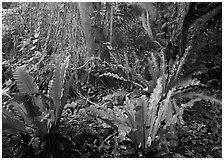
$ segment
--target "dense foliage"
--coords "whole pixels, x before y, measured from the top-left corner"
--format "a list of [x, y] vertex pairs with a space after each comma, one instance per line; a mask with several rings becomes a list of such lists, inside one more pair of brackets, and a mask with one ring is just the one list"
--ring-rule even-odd
[[56, 3], [32, 3], [2, 2], [2, 126], [2, 149], [3, 157], [62, 157], [71, 158], [75, 157], [84, 158], [90, 157], [103, 158], [167, 157], [174, 158], [188, 157], [195, 158], [216, 158], [222, 156], [222, 88], [222, 65], [221, 61], [222, 53], [222, 24], [221, 3], [152, 3], [148, 2], [130, 3], [110, 2]]

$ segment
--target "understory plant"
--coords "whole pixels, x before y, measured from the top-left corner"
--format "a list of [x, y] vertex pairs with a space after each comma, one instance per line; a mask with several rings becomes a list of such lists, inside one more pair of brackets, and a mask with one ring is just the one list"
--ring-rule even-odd
[[[59, 127], [62, 111], [66, 103], [68, 92], [71, 83], [71, 79], [64, 84], [66, 73], [66, 69], [68, 68], [69, 60], [69, 56], [65, 58], [64, 62], [62, 61], [63, 57], [58, 55], [55, 62], [55, 69], [53, 75], [53, 79], [49, 85], [48, 94], [46, 95], [42, 94], [39, 90], [37, 85], [34, 80], [26, 71], [25, 67], [23, 66], [17, 68], [14, 74], [14, 78], [16, 82], [19, 93], [16, 94], [3, 106], [2, 111], [3, 114], [2, 119], [3, 132], [7, 133], [7, 134], [16, 136], [21, 135], [25, 135], [29, 137], [27, 144], [24, 148], [32, 148], [27, 154], [23, 153], [25, 150], [22, 146], [10, 146], [14, 149], [18, 151], [17, 155], [14, 154], [15, 157], [23, 156], [48, 157], [57, 157], [69, 150], [69, 144], [66, 139], [60, 134]], [[4, 145], [6, 145], [11, 143], [9, 139], [9, 142]]]
[[[183, 68], [186, 58], [189, 53], [190, 47], [186, 49], [184, 56], [179, 59], [178, 56], [175, 61], [171, 60], [167, 63], [164, 57], [164, 51], [162, 48], [161, 52], [150, 52], [151, 56], [149, 59], [149, 72], [152, 78], [150, 81], [145, 80], [139, 75], [135, 73], [129, 68], [128, 72], [135, 76], [141, 78], [138, 78], [146, 87], [142, 93], [148, 93], [146, 94], [139, 94], [139, 92], [123, 93], [125, 100], [124, 104], [117, 105], [112, 105], [108, 102], [100, 104], [95, 104], [89, 107], [88, 110], [92, 111], [108, 124], [116, 128], [121, 136], [131, 139], [134, 144], [137, 157], [147, 157], [149, 152], [156, 148], [159, 148], [160, 142], [166, 141], [166, 135], [170, 132], [175, 132], [175, 124], [184, 124], [183, 117], [183, 112], [186, 107], [193, 107], [194, 102], [203, 100], [221, 105], [221, 101], [216, 98], [216, 96], [210, 96], [205, 90], [205, 86], [199, 83], [201, 82], [193, 77], [207, 71], [205, 67], [201, 65], [190, 70], [184, 73]], [[114, 97], [119, 96], [115, 93], [110, 96], [109, 100], [114, 101]], [[106, 73], [103, 75], [109, 75], [115, 77], [112, 73]]]

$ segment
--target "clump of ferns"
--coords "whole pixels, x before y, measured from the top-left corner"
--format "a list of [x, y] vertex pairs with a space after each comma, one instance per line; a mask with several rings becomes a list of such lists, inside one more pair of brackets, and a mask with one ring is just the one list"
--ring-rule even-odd
[[58, 156], [59, 154], [63, 154], [63, 151], [66, 150], [65, 141], [67, 144], [67, 140], [65, 140], [59, 129], [60, 121], [62, 117], [62, 112], [66, 102], [69, 89], [73, 81], [72, 77], [65, 83], [66, 70], [67, 70], [70, 58], [69, 56], [65, 58], [64, 62], [62, 62], [62, 56], [56, 57], [55, 69], [53, 73], [53, 77], [51, 83], [49, 83], [48, 94], [43, 94], [39, 89], [33, 78], [27, 73], [24, 66], [17, 68], [14, 74], [14, 78], [16, 82], [19, 93], [15, 94], [2, 109], [3, 116], [2, 119], [3, 130], [15, 135], [19, 134], [24, 135], [29, 135], [31, 139], [27, 147], [32, 147], [35, 149], [40, 150], [35, 154], [45, 153], [47, 154], [43, 156]]
[[136, 72], [137, 65], [138, 59], [136, 58], [136, 67], [130, 67], [128, 63], [128, 59], [126, 57], [125, 60], [126, 61], [125, 66], [121, 65], [122, 64], [116, 65], [111, 64], [111, 68], [114, 69], [120, 68], [127, 74], [129, 74], [129, 79], [124, 79], [126, 78], [110, 73], [104, 73], [104, 75], [111, 76], [118, 79], [125, 81], [130, 81], [141, 90], [144, 91], [141, 93], [145, 94], [150, 95], [156, 86], [158, 77], [162, 77], [163, 90], [162, 90], [164, 98], [171, 89], [174, 89], [174, 93], [173, 97], [180, 98], [187, 97], [192, 99], [192, 103], [194, 98], [198, 98], [215, 103], [221, 104], [221, 101], [216, 98], [216, 95], [210, 96], [211, 93], [206, 89], [206, 85], [201, 84], [200, 81], [195, 78], [196, 76], [207, 72], [207, 68], [202, 64], [199, 65], [184, 72], [184, 65], [187, 60], [187, 57], [190, 53], [191, 45], [186, 50], [182, 57], [177, 56], [175, 60], [171, 59], [168, 62], [166, 61], [163, 48], [160, 52], [149, 52], [150, 56], [148, 59], [148, 67], [145, 66], [144, 69], [147, 69], [151, 77], [151, 80], [146, 80], [140, 73]]
[[[201, 65], [185, 73], [181, 72], [186, 58], [189, 53], [190, 48], [189, 46], [181, 59], [172, 60], [167, 64], [164, 57], [163, 50], [155, 55], [156, 54], [150, 51], [151, 57], [149, 60], [149, 72], [153, 79], [149, 81], [143, 79], [139, 74], [134, 73], [138, 79], [142, 79], [142, 81], [147, 88], [143, 91], [148, 93], [145, 95], [132, 95], [136, 93], [121, 93], [117, 95], [117, 92], [109, 96], [112, 100], [118, 96], [125, 97], [124, 105], [108, 107], [108, 103], [102, 103], [101, 105], [95, 104], [88, 109], [93, 111], [107, 123], [113, 126], [117, 126], [118, 131], [126, 135], [134, 142], [137, 154], [139, 157], [139, 149], [142, 151], [143, 157], [147, 155], [147, 152], [158, 146], [160, 141], [165, 141], [164, 137], [168, 131], [174, 132], [175, 124], [184, 124], [183, 117], [183, 112], [186, 107], [192, 107], [196, 101], [204, 100], [221, 105], [221, 100], [217, 99], [215, 95], [211, 97], [205, 90], [206, 86], [201, 84], [196, 78], [192, 76], [206, 72], [206, 68]], [[181, 99], [180, 103], [177, 102]]]

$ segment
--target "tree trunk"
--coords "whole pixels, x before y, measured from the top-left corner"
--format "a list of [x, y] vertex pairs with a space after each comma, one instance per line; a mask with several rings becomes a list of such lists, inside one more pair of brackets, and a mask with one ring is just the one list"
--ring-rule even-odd
[[104, 18], [101, 14], [100, 12], [102, 8], [102, 3], [100, 2], [80, 2], [79, 5], [80, 14], [81, 22], [83, 29], [83, 30], [85, 37], [87, 49], [87, 58], [88, 60], [91, 56], [95, 56], [99, 57], [100, 56], [102, 60], [104, 60], [108, 62], [110, 58], [109, 55], [109, 51], [105, 45], [102, 44], [107, 42], [107, 39], [104, 33], [105, 25], [103, 22], [104, 22]]
[[93, 6], [92, 2], [79, 2], [78, 7], [80, 12], [81, 24], [82, 25], [85, 38], [87, 50], [87, 59], [89, 59], [93, 54], [94, 56], [94, 33], [92, 27], [92, 22], [93, 22], [90, 16], [93, 12]]

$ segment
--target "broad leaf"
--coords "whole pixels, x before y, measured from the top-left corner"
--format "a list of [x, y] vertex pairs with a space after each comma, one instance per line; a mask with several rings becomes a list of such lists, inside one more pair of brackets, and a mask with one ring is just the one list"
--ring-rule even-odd
[[146, 96], [141, 96], [143, 97], [138, 98], [135, 106], [136, 110], [135, 116], [135, 120], [137, 125], [137, 131], [135, 133], [137, 134], [135, 135], [138, 143], [138, 147], [140, 144], [144, 147], [142, 148], [146, 148], [146, 143], [148, 136], [148, 129], [146, 127], [146, 121], [148, 117], [148, 100]]
[[2, 128], [3, 130], [8, 129], [12, 129], [22, 132], [31, 133], [31, 131], [27, 129], [26, 128], [25, 124], [21, 121], [15, 118], [16, 117], [12, 115], [14, 114], [12, 114], [7, 110], [4, 108], [2, 108]]
[[51, 109], [54, 109], [52, 110], [56, 109], [56, 107], [60, 106], [61, 90], [62, 86], [61, 85], [61, 81], [60, 83], [61, 77], [60, 78], [61, 74], [60, 70], [61, 64], [61, 58], [59, 55], [56, 59], [55, 69], [53, 75], [53, 83], [50, 89], [48, 90], [50, 90], [49, 95], [49, 97], [51, 97], [53, 101], [53, 105], [54, 104]]
[[46, 123], [45, 121], [41, 122], [39, 122], [36, 118], [40, 116], [45, 113], [40, 112], [40, 108], [33, 103], [33, 98], [27, 94], [18, 94], [14, 96], [14, 97], [10, 102], [16, 101], [17, 102], [22, 103], [22, 105], [17, 106], [19, 105], [14, 106], [14, 108], [24, 119], [28, 124], [32, 123], [37, 127], [39, 132], [44, 135], [45, 134], [48, 132], [47, 128]]
[[18, 67], [16, 70], [15, 74], [14, 72], [14, 77], [16, 81], [17, 86], [21, 94], [22, 93], [26, 93], [30, 95], [33, 94], [37, 94], [39, 92], [38, 87], [34, 81], [34, 79], [25, 71], [25, 67]]
[[64, 83], [65, 73], [66, 75], [66, 70], [68, 66], [69, 61], [69, 57], [67, 57], [64, 63], [61, 63], [61, 58], [63, 57], [59, 56], [56, 59], [56, 67], [54, 71], [53, 78], [53, 84], [51, 88], [50, 89], [49, 95], [52, 99], [53, 101], [54, 107], [50, 109], [57, 109], [57, 111], [60, 105], [61, 105], [62, 91]]
[[37, 117], [35, 116], [40, 116], [42, 114], [39, 110], [39, 107], [33, 104], [32, 97], [27, 94], [17, 94], [13, 97], [14, 98], [10, 100], [10, 102], [15, 101], [20, 103], [24, 103], [23, 104], [26, 110], [28, 115], [32, 118]]

